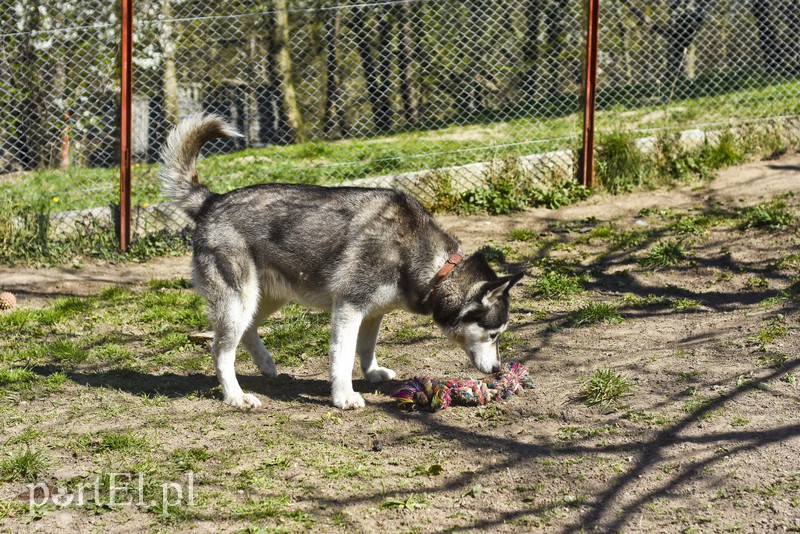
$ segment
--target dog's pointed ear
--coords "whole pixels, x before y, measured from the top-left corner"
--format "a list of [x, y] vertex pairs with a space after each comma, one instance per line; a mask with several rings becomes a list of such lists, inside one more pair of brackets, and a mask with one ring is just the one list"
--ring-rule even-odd
[[483, 303], [487, 306], [493, 306], [503, 295], [507, 295], [511, 288], [522, 279], [525, 273], [521, 272], [514, 275], [499, 278], [491, 282], [488, 282], [485, 290], [486, 292], [483, 297]]

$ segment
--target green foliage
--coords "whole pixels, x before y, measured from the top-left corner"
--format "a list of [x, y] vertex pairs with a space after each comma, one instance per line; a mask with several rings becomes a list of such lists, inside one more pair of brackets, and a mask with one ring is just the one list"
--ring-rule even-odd
[[405, 510], [409, 512], [412, 512], [418, 509], [425, 508], [428, 506], [424, 499], [421, 497], [412, 493], [408, 495], [405, 499], [393, 498], [387, 498], [378, 506], [382, 510], [390, 509], [401, 510]]
[[266, 345], [270, 348], [277, 364], [281, 365], [296, 366], [309, 359], [323, 357], [327, 354], [330, 335], [328, 329], [330, 315], [326, 313], [311, 312], [297, 305], [291, 304], [281, 309], [280, 316], [270, 319], [268, 332], [263, 338]]
[[510, 234], [510, 239], [513, 241], [518, 241], [523, 242], [528, 241], [532, 239], [536, 236], [536, 233], [530, 230], [526, 229], [513, 229]]
[[745, 208], [741, 213], [738, 225], [740, 229], [745, 230], [753, 228], [770, 229], [781, 229], [790, 226], [794, 221], [794, 216], [788, 211], [786, 201], [781, 198], [776, 198], [768, 202]]
[[563, 206], [588, 198], [592, 194], [592, 190], [585, 187], [574, 180], [568, 179], [563, 179], [559, 180], [555, 180], [551, 183], [532, 188], [529, 194], [531, 198], [530, 202], [532, 206], [541, 206], [551, 209], [557, 209]]
[[696, 300], [684, 298], [685, 299], [678, 299], [674, 300], [671, 304], [672, 309], [679, 311], [684, 311], [690, 309], [695, 308], [700, 306], [700, 302]]
[[112, 261], [145, 261], [157, 256], [185, 254], [189, 249], [192, 238], [187, 228], [179, 232], [164, 230], [134, 239], [127, 254], [119, 251], [119, 242], [114, 225], [93, 216], [88, 216], [76, 223], [72, 229], [57, 232], [51, 227], [56, 214], [51, 206], [25, 209], [17, 208], [0, 214], [0, 264], [60, 265], [83, 258], [88, 258]]
[[599, 184], [613, 194], [630, 191], [644, 184], [648, 178], [651, 164], [638, 146], [635, 138], [628, 134], [622, 133], [613, 133], [600, 137], [596, 151], [595, 167], [596, 177]]
[[765, 325], [761, 327], [755, 335], [748, 338], [748, 341], [759, 345], [760, 350], [766, 352], [768, 346], [775, 341], [788, 335], [789, 330], [786, 324], [785, 316], [782, 313], [768, 319]]
[[597, 369], [590, 377], [583, 381], [581, 388], [579, 397], [586, 405], [591, 406], [600, 405], [607, 406], [621, 398], [631, 395], [630, 390], [634, 384], [624, 375], [616, 372], [609, 368]]
[[677, 216], [670, 226], [678, 235], [686, 235], [699, 236], [705, 233], [711, 225], [711, 218], [703, 214], [693, 216]]
[[640, 261], [641, 265], [647, 268], [657, 269], [677, 264], [686, 259], [687, 251], [680, 240], [667, 239], [654, 245], [648, 252], [645, 258]]
[[625, 293], [622, 298], [623, 302], [634, 308], [642, 308], [662, 306], [666, 306], [670, 304], [670, 299], [665, 296], [658, 296], [653, 294], [649, 294], [645, 297], [641, 297], [632, 293]]
[[94, 436], [87, 438], [86, 445], [93, 453], [117, 452], [126, 452], [135, 453], [140, 452], [148, 448], [148, 443], [145, 437], [135, 435], [131, 429], [124, 431], [106, 431]]
[[233, 516], [238, 519], [257, 520], [284, 516], [289, 513], [287, 507], [290, 501], [289, 497], [285, 493], [278, 496], [265, 496], [258, 499], [250, 499], [244, 504], [234, 506], [231, 510]]
[[583, 293], [584, 289], [582, 284], [583, 278], [574, 274], [563, 272], [559, 270], [552, 269], [546, 271], [533, 283], [532, 287], [533, 295], [548, 299], [557, 299], [572, 295]]
[[480, 212], [492, 215], [501, 215], [523, 210], [529, 206], [528, 187], [529, 179], [520, 168], [518, 162], [515, 158], [507, 158], [491, 165], [485, 187], [481, 187], [464, 192], [460, 196], [457, 208], [461, 213], [471, 213]]
[[589, 326], [598, 323], [610, 323], [614, 324], [623, 322], [624, 320], [620, 314], [618, 306], [605, 302], [591, 302], [583, 305], [576, 310], [570, 313], [570, 321], [572, 326], [579, 327]]
[[707, 139], [697, 146], [692, 146], [686, 142], [682, 141], [679, 133], [662, 133], [657, 137], [654, 153], [654, 172], [657, 179], [663, 182], [687, 182], [697, 180], [707, 180], [713, 177], [714, 170], [740, 163], [746, 159], [746, 154], [744, 149], [730, 131], [724, 131], [714, 143]]
[[489, 164], [486, 185], [457, 193], [450, 174], [443, 172], [432, 172], [422, 180], [423, 187], [432, 191], [432, 198], [425, 203], [426, 207], [434, 212], [453, 212], [464, 214], [486, 213], [492, 215], [499, 215], [520, 211], [532, 206], [542, 206], [553, 209], [587, 198], [591, 195], [591, 191], [573, 180], [562, 178], [555, 172], [545, 184], [533, 184], [531, 173], [522, 169], [517, 158], [507, 157]]
[[37, 481], [49, 467], [50, 463], [41, 451], [33, 451], [27, 448], [23, 451], [14, 453], [0, 461], [0, 480], [18, 482], [27, 482], [32, 483]]

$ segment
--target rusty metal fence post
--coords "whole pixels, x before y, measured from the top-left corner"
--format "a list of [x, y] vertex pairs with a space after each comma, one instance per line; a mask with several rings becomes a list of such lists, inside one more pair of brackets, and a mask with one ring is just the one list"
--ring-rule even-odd
[[121, 0], [121, 55], [120, 128], [120, 181], [119, 234], [120, 249], [124, 252], [128, 250], [131, 238], [131, 137], [132, 89], [132, 49], [133, 27], [133, 0]]
[[594, 143], [597, 76], [598, 42], [599, 10], [599, 0], [587, 0], [586, 56], [584, 78], [583, 99], [584, 109], [583, 142], [580, 158], [579, 178], [582, 185], [591, 188], [594, 184]]

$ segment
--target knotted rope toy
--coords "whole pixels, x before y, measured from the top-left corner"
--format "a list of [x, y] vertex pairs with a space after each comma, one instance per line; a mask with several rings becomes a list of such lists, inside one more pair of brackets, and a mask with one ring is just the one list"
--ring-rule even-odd
[[398, 407], [409, 410], [427, 410], [433, 412], [445, 409], [451, 405], [478, 406], [506, 399], [525, 389], [530, 389], [534, 387], [533, 381], [528, 375], [527, 369], [520, 362], [510, 361], [504, 370], [492, 375], [485, 380], [468, 379], [447, 381], [425, 376], [415, 377], [404, 383], [402, 387], [390, 396], [396, 398]]

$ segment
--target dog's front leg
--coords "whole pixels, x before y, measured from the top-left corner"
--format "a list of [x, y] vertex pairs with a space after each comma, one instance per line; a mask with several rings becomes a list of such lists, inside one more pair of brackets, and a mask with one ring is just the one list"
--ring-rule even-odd
[[352, 383], [352, 375], [358, 335], [364, 314], [350, 303], [336, 303], [333, 308], [331, 334], [330, 357], [332, 392], [332, 401], [333, 405], [342, 409], [352, 409], [364, 407], [365, 403], [361, 395], [354, 391]]
[[360, 360], [362, 371], [367, 382], [374, 383], [395, 379], [396, 374], [392, 369], [381, 367], [378, 364], [375, 352], [376, 345], [381, 322], [383, 315], [368, 318], [363, 321], [358, 335], [357, 350]]

